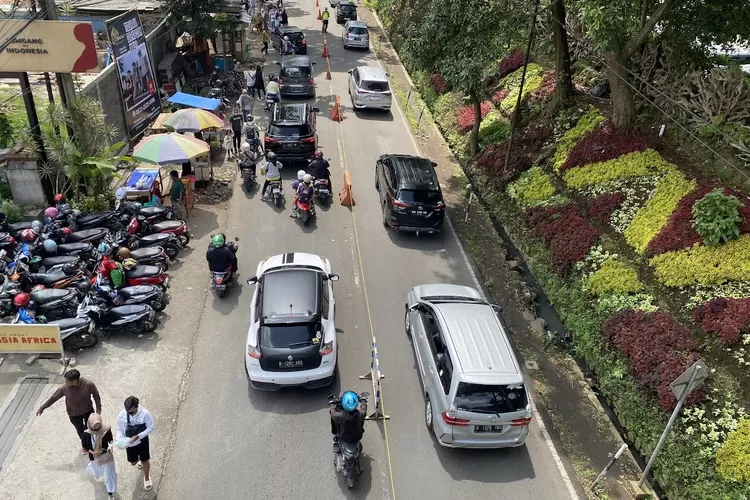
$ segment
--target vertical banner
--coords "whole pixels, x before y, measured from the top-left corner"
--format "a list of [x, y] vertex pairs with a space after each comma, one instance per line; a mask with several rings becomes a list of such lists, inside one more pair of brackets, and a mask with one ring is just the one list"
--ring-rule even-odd
[[137, 11], [131, 11], [106, 22], [108, 34], [117, 67], [129, 138], [132, 140], [144, 131], [147, 127], [161, 112], [160, 98], [156, 88], [156, 81], [140, 19]]

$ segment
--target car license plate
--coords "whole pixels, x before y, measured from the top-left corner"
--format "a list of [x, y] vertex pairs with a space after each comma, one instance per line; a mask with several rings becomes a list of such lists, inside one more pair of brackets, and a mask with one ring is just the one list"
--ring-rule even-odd
[[214, 289], [226, 289], [226, 285], [220, 284], [214, 284]]
[[301, 91], [302, 89], [302, 87], [300, 86], [292, 86], [291, 89], [293, 91]]
[[274, 188], [272, 192], [274, 194], [280, 194], [280, 189], [276, 188]]
[[475, 425], [473, 430], [477, 433], [497, 433], [502, 432], [503, 426], [499, 425]]
[[361, 38], [359, 37], [353, 37], [353, 40], [356, 41], [361, 41]]
[[279, 366], [285, 368], [303, 367], [303, 361], [301, 360], [295, 360], [293, 361], [279, 361]]
[[415, 210], [411, 212], [413, 214], [411, 215], [420, 216], [427, 216], [428, 214], [428, 212], [427, 211], [419, 210]]
[[324, 194], [329, 194], [329, 190], [327, 189], [321, 189], [320, 188], [319, 193]]
[[376, 96], [367, 96], [367, 99], [371, 101], [376, 101], [380, 100], [380, 96], [374, 95]]

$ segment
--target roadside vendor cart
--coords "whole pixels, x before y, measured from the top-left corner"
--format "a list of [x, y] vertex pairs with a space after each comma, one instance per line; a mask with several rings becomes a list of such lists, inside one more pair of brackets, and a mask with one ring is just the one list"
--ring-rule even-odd
[[159, 199], [162, 195], [161, 188], [164, 185], [160, 169], [158, 165], [142, 165], [135, 168], [124, 185], [124, 198], [131, 201], [139, 201], [146, 206], [153, 206], [161, 202]]

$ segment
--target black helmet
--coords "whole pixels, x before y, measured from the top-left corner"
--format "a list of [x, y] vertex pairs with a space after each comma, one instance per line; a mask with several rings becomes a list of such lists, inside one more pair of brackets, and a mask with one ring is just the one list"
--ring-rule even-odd
[[274, 151], [269, 151], [268, 153], [267, 151], [266, 157], [268, 162], [275, 162], [277, 158], [276, 153], [272, 152]]
[[78, 290], [84, 294], [88, 292], [91, 288], [91, 284], [87, 281], [83, 281], [77, 285]]

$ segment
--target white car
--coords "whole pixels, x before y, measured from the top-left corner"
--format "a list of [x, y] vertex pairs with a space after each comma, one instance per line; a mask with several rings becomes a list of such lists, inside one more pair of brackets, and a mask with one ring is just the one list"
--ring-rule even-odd
[[245, 368], [249, 383], [253, 388], [261, 390], [277, 390], [283, 387], [298, 386], [308, 388], [324, 387], [330, 385], [335, 377], [337, 361], [337, 344], [335, 324], [335, 305], [332, 282], [338, 281], [339, 276], [332, 273], [330, 261], [314, 254], [302, 253], [287, 253], [271, 257], [259, 263], [255, 277], [247, 280], [248, 285], [256, 285], [252, 300], [245, 358]]

